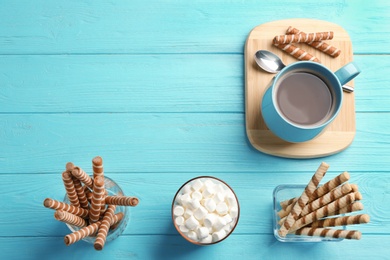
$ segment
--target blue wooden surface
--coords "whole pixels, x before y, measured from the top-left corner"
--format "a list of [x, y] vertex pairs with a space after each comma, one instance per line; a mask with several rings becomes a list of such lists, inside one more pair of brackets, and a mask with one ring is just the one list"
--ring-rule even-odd
[[[390, 76], [390, 1], [338, 0], [242, 1], [21, 1], [2, 0], [0, 10], [0, 197], [0, 246], [3, 259], [137, 259], [230, 259], [240, 257], [244, 259], [387, 259], [390, 254], [390, 171], [388, 166], [390, 161], [390, 90], [389, 86]], [[245, 133], [244, 94], [244, 43], [251, 29], [262, 23], [287, 18], [316, 18], [339, 24], [349, 33], [353, 43], [354, 58], [363, 72], [355, 79], [356, 117], [357, 132], [353, 144], [346, 150], [330, 157], [305, 160], [283, 159], [262, 154], [251, 147]], [[344, 170], [351, 173], [351, 182], [358, 184], [363, 195], [364, 212], [371, 216], [371, 223], [358, 227], [363, 233], [362, 240], [317, 244], [279, 243], [272, 235], [272, 190], [279, 184], [305, 184], [322, 160], [332, 165], [326, 178], [334, 177]], [[85, 169], [91, 169], [91, 159], [97, 155], [103, 156], [106, 175], [120, 182], [126, 194], [140, 197], [140, 205], [131, 209], [130, 224], [120, 238], [107, 244], [102, 252], [96, 252], [91, 245], [81, 242], [66, 248], [62, 237], [69, 232], [64, 225], [54, 220], [52, 211], [42, 207], [45, 197], [61, 199], [64, 193], [60, 175], [67, 161], [71, 161]], [[211, 175], [227, 181], [237, 193], [241, 207], [241, 217], [235, 232], [222, 243], [207, 247], [196, 247], [181, 238], [171, 223], [170, 206], [175, 192], [186, 180], [201, 175]]]

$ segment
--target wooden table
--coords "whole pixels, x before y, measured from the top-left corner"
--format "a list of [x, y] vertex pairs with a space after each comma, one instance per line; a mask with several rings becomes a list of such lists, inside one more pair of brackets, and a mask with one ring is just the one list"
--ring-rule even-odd
[[[372, 1], [333, 0], [307, 1], [214, 1], [198, 3], [194, 1], [17, 1], [3, 0], [0, 9], [0, 206], [0, 246], [3, 259], [234, 259], [384, 259], [390, 256], [390, 180], [389, 89], [390, 2], [382, 0]], [[352, 145], [342, 152], [332, 156], [314, 159], [286, 159], [263, 154], [252, 147], [246, 136], [244, 98], [244, 43], [251, 29], [266, 22], [294, 17], [320, 19], [339, 24], [348, 32], [352, 40], [355, 60], [363, 71], [355, 80], [356, 135]], [[317, 244], [281, 243], [275, 239], [272, 230], [272, 191], [279, 184], [306, 184], [322, 160], [329, 163], [328, 180], [344, 171], [350, 171], [351, 182], [359, 185], [363, 196], [364, 212], [371, 216], [371, 223], [356, 227], [364, 233], [361, 240]], [[141, 204], [131, 209], [131, 220], [125, 232], [99, 252], [83, 241], [66, 248], [62, 238], [70, 231], [53, 217], [53, 211], [43, 207], [43, 200], [47, 197], [62, 199], [65, 193], [60, 174], [69, 160], [91, 173], [91, 159], [97, 155], [103, 156], [106, 175], [120, 183], [126, 195], [138, 196]], [[185, 181], [200, 175], [210, 175], [223, 179], [236, 191], [241, 207], [241, 215], [237, 228], [231, 236], [217, 245], [201, 247], [190, 244], [177, 233], [171, 221], [170, 208], [174, 194]]]

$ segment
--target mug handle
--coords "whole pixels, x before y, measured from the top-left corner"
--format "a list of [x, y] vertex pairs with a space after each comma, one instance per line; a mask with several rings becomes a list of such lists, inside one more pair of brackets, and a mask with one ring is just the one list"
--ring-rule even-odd
[[358, 67], [354, 62], [351, 62], [345, 65], [335, 72], [335, 74], [339, 80], [342, 86], [343, 85], [347, 83], [357, 76], [361, 71]]

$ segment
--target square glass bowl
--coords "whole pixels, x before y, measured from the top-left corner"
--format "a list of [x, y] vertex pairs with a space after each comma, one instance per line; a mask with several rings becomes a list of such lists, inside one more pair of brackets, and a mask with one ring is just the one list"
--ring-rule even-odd
[[335, 242], [342, 241], [342, 238], [331, 238], [315, 236], [298, 235], [292, 234], [288, 234], [284, 237], [282, 237], [277, 233], [280, 227], [278, 223], [280, 219], [279, 215], [277, 213], [283, 208], [280, 206], [280, 202], [296, 197], [300, 196], [306, 187], [306, 185], [279, 185], [274, 189], [273, 194], [273, 229], [274, 235], [276, 239], [282, 242]]

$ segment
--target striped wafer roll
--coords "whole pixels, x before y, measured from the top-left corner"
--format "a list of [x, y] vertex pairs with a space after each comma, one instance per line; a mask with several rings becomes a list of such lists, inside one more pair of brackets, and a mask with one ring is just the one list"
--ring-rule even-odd
[[54, 215], [55, 219], [62, 222], [79, 227], [82, 227], [80, 228], [87, 226], [87, 222], [82, 218], [80, 217], [65, 211], [61, 210], [57, 210]]
[[71, 162], [68, 162], [65, 167], [66, 169], [66, 171], [71, 172], [73, 170], [74, 166], [75, 165]]
[[358, 185], [356, 184], [350, 184], [352, 188], [353, 193], [354, 192], [356, 192], [360, 189], [358, 189]]
[[296, 198], [293, 198], [280, 202], [280, 206], [283, 208], [285, 208], [289, 205], [297, 201], [298, 200], [297, 196]]
[[349, 213], [359, 211], [364, 209], [364, 207], [362, 203], [360, 202], [355, 202], [353, 203], [348, 205], [331, 213], [328, 213], [327, 217], [328, 216], [332, 216]]
[[292, 44], [274, 44], [275, 46], [289, 54], [299, 60], [312, 61], [316, 62], [320, 62], [320, 60], [307, 52], [296, 46]]
[[355, 200], [362, 200], [363, 199], [362, 195], [359, 191], [355, 191], [357, 192], [354, 192], [355, 196]]
[[105, 192], [104, 185], [104, 178], [100, 176], [98, 176], [94, 181], [93, 190], [90, 208], [89, 215], [89, 219], [90, 223], [93, 223], [98, 221], [100, 216], [102, 201], [104, 198], [104, 190]]
[[333, 35], [334, 35], [332, 31], [327, 31], [329, 32], [306, 33], [291, 34], [275, 36], [273, 40], [274, 45], [275, 44], [279, 44], [298, 43], [306, 43], [311, 44], [311, 43], [325, 40], [329, 40], [333, 39]]
[[342, 230], [338, 229], [318, 228], [314, 228], [307, 227], [299, 229], [294, 233], [297, 235], [318, 236], [322, 237], [339, 238], [351, 239], [355, 239], [359, 240], [361, 237], [361, 232], [356, 230]]
[[45, 207], [57, 210], [63, 210], [65, 211], [73, 214], [80, 217], [85, 218], [89, 215], [89, 211], [85, 209], [77, 207], [55, 200], [48, 198], [46, 198], [43, 203]]
[[310, 227], [329, 227], [342, 226], [356, 224], [362, 224], [367, 223], [371, 220], [368, 214], [359, 214], [359, 215], [330, 218], [325, 219], [316, 221], [312, 223], [311, 223]]
[[347, 194], [352, 190], [351, 186], [347, 183], [344, 184], [344, 185], [337, 187], [324, 195], [321, 197], [311, 202], [305, 206], [301, 213], [301, 216], [304, 216], [317, 209], [341, 197]]
[[105, 203], [114, 205], [133, 206], [137, 206], [139, 202], [139, 199], [135, 197], [125, 196], [107, 196], [105, 199]]
[[94, 248], [97, 250], [102, 250], [105, 244], [108, 231], [110, 227], [110, 223], [111, 223], [114, 216], [115, 208], [116, 210], [116, 205], [109, 205], [104, 215], [103, 219], [99, 228], [97, 236], [94, 244]]
[[[64, 239], [65, 244], [68, 246], [88, 236], [93, 236], [98, 230], [101, 224], [101, 221], [98, 221], [79, 230], [65, 236]], [[123, 213], [121, 212], [114, 216], [114, 218], [110, 225], [115, 225], [119, 223], [121, 221], [123, 217]]]
[[291, 211], [294, 205], [293, 203], [291, 204], [290, 204], [284, 208], [283, 208], [277, 213], [278, 215], [281, 219], [288, 215]]
[[[341, 52], [341, 50], [323, 41], [315, 41], [317, 42], [307, 43], [307, 44], [329, 55], [335, 58], [339, 56]], [[286, 32], [286, 34], [296, 34], [305, 33], [303, 32], [290, 26], [289, 26]]]
[[312, 201], [322, 196], [338, 186], [343, 183], [349, 180], [350, 178], [350, 176], [348, 172], [344, 172], [330, 180], [323, 185], [319, 187], [314, 191], [312, 196], [310, 199], [310, 201]]
[[100, 176], [104, 175], [103, 162], [102, 158], [99, 156], [97, 156], [93, 158], [92, 161], [93, 177]]
[[281, 226], [278, 232], [281, 237], [284, 237], [288, 233], [290, 229], [298, 218], [301, 212], [309, 200], [309, 199], [316, 188], [325, 174], [326, 174], [326, 172], [329, 167], [329, 165], [324, 162], [323, 161], [315, 173], [306, 187], [302, 194], [294, 205], [291, 211], [284, 222]]
[[72, 171], [72, 175], [78, 179], [82, 182], [87, 186], [92, 189], [93, 187], [93, 179], [83, 170], [79, 167], [76, 166]]
[[71, 175], [68, 171], [64, 171], [62, 174], [62, 177], [66, 192], [69, 200], [71, 204], [72, 205], [76, 207], [80, 207], [79, 199], [75, 188], [73, 180]]
[[88, 209], [88, 202], [87, 198], [85, 194], [84, 188], [81, 183], [79, 179], [78, 179], [73, 176], [72, 175], [72, 180], [74, 184], [75, 189], [77, 194], [80, 205], [81, 208]]
[[337, 209], [342, 208], [350, 204], [354, 201], [354, 193], [350, 193], [316, 210], [298, 219], [290, 229], [289, 232], [292, 233], [297, 230], [323, 217], [327, 216], [331, 213], [336, 211]]

